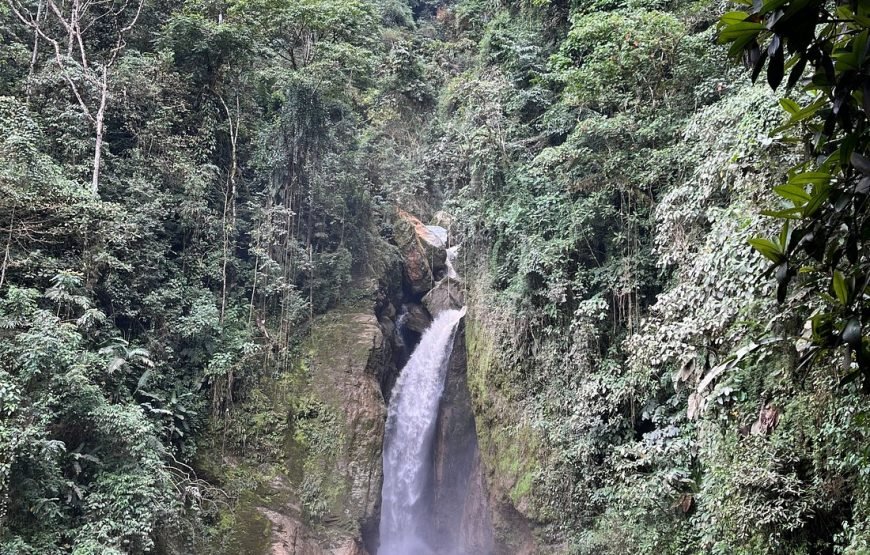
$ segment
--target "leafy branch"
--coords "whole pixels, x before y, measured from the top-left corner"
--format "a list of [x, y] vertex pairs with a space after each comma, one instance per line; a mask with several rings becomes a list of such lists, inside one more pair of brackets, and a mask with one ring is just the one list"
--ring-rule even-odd
[[783, 205], [762, 212], [783, 222], [777, 238], [755, 238], [749, 243], [772, 263], [765, 276], [774, 275], [778, 283], [777, 298], [783, 304], [791, 290], [809, 291], [819, 307], [811, 317], [812, 335], [811, 347], [803, 351], [801, 364], [807, 364], [829, 349], [846, 348], [844, 382], [863, 376], [864, 392], [870, 392], [870, 342], [865, 327], [869, 315], [865, 296], [870, 268], [866, 244], [870, 231], [867, 211], [870, 188], [870, 138], [867, 115], [870, 110], [870, 40], [870, 7], [864, 3], [838, 2], [833, 14], [818, 0], [768, 0], [764, 2], [741, 1], [751, 9], [725, 13], [720, 20], [719, 42], [730, 44], [729, 55], [743, 58], [755, 81], [765, 67], [768, 85], [776, 91], [788, 70], [787, 91], [800, 84], [808, 100], [802, 105], [788, 97], [780, 102], [789, 119], [773, 133], [791, 132], [807, 146], [808, 160], [790, 169], [785, 183], [773, 188]]

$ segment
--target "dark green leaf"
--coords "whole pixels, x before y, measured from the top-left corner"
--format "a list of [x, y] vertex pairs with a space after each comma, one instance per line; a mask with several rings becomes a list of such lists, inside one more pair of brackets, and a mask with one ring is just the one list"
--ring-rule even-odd
[[870, 174], [870, 161], [865, 157], [857, 152], [853, 152], [850, 157], [850, 164], [866, 176]]
[[811, 195], [805, 191], [803, 187], [793, 184], [788, 184], [775, 187], [773, 189], [777, 194], [800, 205], [804, 204], [811, 200]]
[[722, 15], [720, 19], [720, 24], [729, 25], [737, 24], [742, 22], [749, 17], [748, 13], [741, 11], [731, 11], [733, 12], [728, 12]]
[[764, 256], [776, 264], [779, 264], [785, 260], [784, 254], [778, 244], [768, 239], [759, 237], [760, 238], [754, 238], [749, 240], [749, 244]]
[[837, 300], [844, 306], [848, 305], [849, 294], [849, 290], [844, 277], [840, 271], [834, 271], [833, 275], [832, 284]]
[[861, 325], [857, 318], [851, 318], [846, 325], [842, 334], [842, 341], [853, 346], [858, 346], [861, 341]]
[[806, 57], [801, 57], [797, 62], [791, 69], [787, 83], [787, 88], [790, 89], [796, 84], [803, 74], [805, 70], [808, 60]]
[[767, 78], [768, 82], [772, 89], [776, 90], [783, 80], [784, 74], [784, 54], [782, 45], [777, 35], [770, 47], [775, 47], [772, 52], [768, 50], [770, 60], [768, 65]]
[[720, 33], [718, 39], [720, 43], [725, 43], [749, 37], [750, 40], [756, 36], [762, 31], [767, 30], [763, 24], [750, 22], [741, 21], [727, 25]]

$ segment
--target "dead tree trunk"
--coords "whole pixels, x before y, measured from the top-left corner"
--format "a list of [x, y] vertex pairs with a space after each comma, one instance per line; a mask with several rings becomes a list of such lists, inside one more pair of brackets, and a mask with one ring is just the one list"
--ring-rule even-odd
[[[118, 59], [126, 44], [124, 39], [134, 27], [142, 11], [144, 0], [139, 0], [131, 16], [130, 0], [126, 0], [119, 9], [110, 4], [74, 0], [70, 3], [63, 2], [59, 5], [53, 0], [47, 0], [48, 12], [53, 14], [60, 28], [48, 24], [48, 15], [42, 16], [43, 2], [39, 3], [37, 13], [33, 14], [20, 0], [6, 0], [7, 5], [18, 19], [33, 30], [35, 35], [31, 69], [32, 74], [37, 64], [40, 37], [52, 47], [55, 62], [62, 76], [72, 91], [83, 114], [93, 126], [95, 134], [95, 147], [90, 190], [94, 195], [98, 195], [104, 136], [104, 125], [109, 96], [110, 70]], [[100, 56], [96, 53], [87, 53], [85, 32], [94, 21], [109, 17], [115, 18], [117, 25], [115, 46], [98, 62], [91, 64], [90, 55]], [[85, 81], [98, 91], [97, 99], [89, 104], [87, 90], [83, 90], [80, 83], [72, 78], [68, 69], [76, 65], [80, 67]], [[62, 40], [66, 42], [66, 53], [61, 46]]]

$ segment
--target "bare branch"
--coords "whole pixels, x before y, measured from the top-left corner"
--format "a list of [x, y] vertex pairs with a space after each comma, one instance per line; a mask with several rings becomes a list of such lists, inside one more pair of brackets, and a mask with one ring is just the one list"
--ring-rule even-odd
[[[38, 58], [39, 44], [39, 32], [34, 31], [33, 47], [27, 83], [26, 84], [26, 97], [29, 104], [30, 99], [32, 82]], [[44, 4], [43, 0], [39, 0], [38, 8], [35, 20], [38, 25], [42, 15]]]
[[[46, 0], [50, 10], [66, 32], [67, 38], [67, 57], [62, 54], [60, 39], [49, 35], [49, 31], [40, 22], [42, 0], [36, 17], [18, 0], [5, 0], [15, 16], [35, 33], [34, 48], [31, 72], [35, 66], [38, 50], [38, 38], [43, 38], [54, 48], [55, 62], [74, 95], [83, 113], [95, 127], [95, 146], [91, 190], [96, 196], [98, 189], [105, 116], [109, 94], [109, 68], [114, 65], [126, 45], [125, 35], [131, 31], [140, 17], [145, 0], [138, 0], [135, 13], [130, 21], [118, 30], [114, 47], [110, 51], [108, 59], [102, 62], [98, 60], [92, 69], [85, 43], [85, 31], [89, 30], [95, 22], [106, 17], [119, 18], [130, 8], [131, 0], [72, 0], [68, 6], [64, 0], [60, 5], [54, 0]], [[93, 109], [88, 105], [78, 86], [69, 73], [67, 64], [75, 62], [72, 51], [77, 48], [84, 79], [99, 90], [99, 104]], [[102, 12], [87, 20], [88, 11], [95, 6], [101, 6]], [[64, 13], [68, 7], [69, 14]]]
[[14, 223], [15, 211], [15, 207], [13, 206], [10, 218], [10, 226], [5, 248], [5, 253], [2, 265], [0, 268], [0, 288], [2, 288], [5, 278], [6, 272], [10, 257], [10, 245], [12, 241], [12, 232]]
[[[15, 0], [7, 0], [7, 4], [18, 19], [31, 28], [40, 36], [52, 45], [55, 52], [55, 60], [63, 78], [67, 82], [74, 94], [85, 116], [92, 122], [96, 121], [79, 91], [77, 86], [66, 70], [59, 42], [54, 38], [45, 33], [42, 27], [29, 11], [19, 2]], [[56, 14], [60, 14], [59, 10], [53, 0], [49, 0], [49, 5]], [[61, 15], [58, 16], [66, 26], [66, 24]], [[25, 12], [28, 17], [25, 17]]]

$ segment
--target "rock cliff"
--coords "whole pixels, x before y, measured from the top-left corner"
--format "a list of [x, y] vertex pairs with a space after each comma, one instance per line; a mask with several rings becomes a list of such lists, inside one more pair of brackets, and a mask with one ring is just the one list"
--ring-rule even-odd
[[493, 533], [486, 488], [481, 471], [475, 423], [466, 377], [467, 360], [463, 326], [461, 325], [455, 338], [437, 424], [434, 459], [435, 482], [434, 487], [434, 526], [445, 553], [490, 554], [494, 551]]
[[249, 459], [259, 456], [253, 453], [224, 453], [213, 472], [224, 482], [243, 476], [246, 482], [259, 482], [252, 491], [243, 491], [233, 512], [235, 530], [230, 542], [220, 550], [227, 555], [245, 554], [294, 555], [369, 555], [363, 546], [363, 537], [377, 529], [382, 475], [381, 457], [386, 409], [380, 387], [379, 374], [389, 356], [390, 347], [369, 304], [332, 311], [315, 319], [311, 335], [305, 346], [304, 364], [297, 366], [289, 380], [279, 380], [268, 387], [273, 393], [269, 401], [271, 410], [288, 420], [279, 457], [252, 467]]
[[[215, 474], [225, 476], [244, 471], [262, 476], [256, 488], [242, 495], [235, 510], [237, 534], [222, 552], [279, 555], [373, 555], [377, 552], [386, 408], [395, 379], [434, 316], [443, 310], [463, 306], [465, 285], [457, 275], [447, 276], [446, 229], [426, 226], [408, 213], [399, 212], [395, 227], [396, 263], [385, 271], [375, 294], [317, 317], [294, 370], [268, 387], [270, 410], [287, 420], [280, 460], [249, 468], [246, 454], [222, 454]], [[505, 511], [504, 482], [495, 478], [498, 463], [492, 459], [492, 433], [478, 434], [476, 421], [486, 423], [486, 407], [475, 401], [468, 384], [469, 353], [466, 347], [465, 326], [461, 324], [455, 339], [437, 422], [433, 460], [434, 476], [431, 496], [434, 534], [442, 553], [474, 555], [528, 553], [520, 512]], [[485, 438], [487, 453], [480, 452], [479, 436]], [[480, 363], [479, 351], [474, 351], [473, 364]]]

